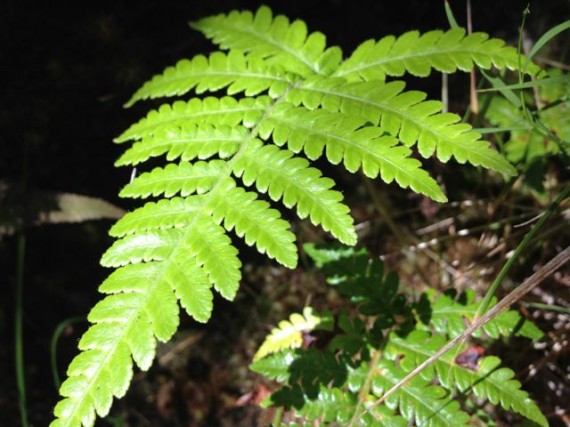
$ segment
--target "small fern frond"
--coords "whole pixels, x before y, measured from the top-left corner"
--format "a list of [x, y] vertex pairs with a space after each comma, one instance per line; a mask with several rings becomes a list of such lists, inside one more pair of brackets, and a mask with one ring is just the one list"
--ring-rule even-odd
[[308, 333], [314, 330], [332, 330], [333, 324], [332, 316], [330, 312], [325, 312], [321, 314], [316, 312], [310, 307], [305, 307], [302, 314], [298, 313], [293, 313], [288, 320], [281, 321], [276, 328], [273, 328], [271, 332], [266, 338], [253, 357], [254, 362], [272, 353], [289, 348], [298, 348], [302, 346], [303, 342], [303, 334]]
[[150, 280], [156, 271], [153, 264], [146, 264], [142, 269], [129, 275], [129, 286], [120, 293], [108, 296], [95, 306], [87, 318], [93, 324], [80, 340], [79, 348], [82, 352], [74, 358], [68, 369], [68, 379], [61, 385], [60, 392], [65, 398], [59, 402], [54, 411], [58, 418], [50, 426], [55, 427], [93, 425], [96, 413], [102, 417], [108, 413], [113, 397], [121, 397], [125, 394], [132, 376], [132, 359], [143, 369], [148, 369], [155, 355], [156, 339], [165, 341], [171, 338], [178, 325], [178, 308], [175, 295], [165, 282], [158, 280]]
[[[512, 410], [534, 421], [542, 426], [547, 426], [548, 422], [535, 403], [529, 398], [527, 393], [520, 389], [521, 385], [519, 381], [515, 380], [513, 371], [503, 367], [499, 368], [500, 360], [493, 356], [484, 357], [475, 371], [456, 364], [453, 359], [455, 352], [448, 352], [436, 361], [432, 368], [424, 370], [421, 375], [428, 380], [434, 377], [434, 368], [441, 384], [448, 388], [456, 388], [462, 392], [472, 389], [476, 396], [489, 400], [494, 404], [499, 404], [507, 411]], [[401, 365], [407, 372], [412, 370], [446, 344], [445, 337], [440, 335], [431, 337], [428, 332], [414, 331], [404, 339], [394, 334], [391, 335], [386, 351], [387, 356], [400, 360]]]
[[[434, 301], [430, 310], [430, 324], [434, 327], [437, 332], [448, 335], [452, 338], [462, 333], [466, 328], [465, 320], [472, 322], [477, 314], [481, 303], [475, 301], [475, 292], [472, 290], [468, 290], [456, 300], [450, 295], [444, 294], [435, 298], [432, 291], [430, 294]], [[539, 339], [543, 336], [543, 332], [533, 323], [525, 319], [517, 312], [513, 310], [509, 310], [502, 313], [484, 325], [473, 335], [480, 337], [482, 331], [492, 338], [496, 339], [503, 335], [507, 337], [513, 334], [519, 336], [523, 336], [530, 339]], [[496, 299], [491, 300], [491, 306], [496, 303]]]
[[187, 239], [185, 242], [190, 253], [195, 254], [197, 262], [204, 270], [207, 274], [215, 289], [225, 298], [229, 300], [233, 300], [237, 292], [241, 276], [241, 263], [238, 257], [238, 250], [232, 245], [231, 240], [220, 225], [216, 224], [210, 216], [204, 216], [196, 221], [193, 225], [192, 233], [188, 233]]
[[179, 158], [184, 161], [190, 161], [196, 159], [204, 160], [216, 155], [223, 159], [228, 158], [235, 154], [245, 139], [249, 137], [250, 131], [242, 126], [214, 126], [207, 124], [198, 125], [190, 123], [185, 123], [178, 126], [167, 126], [159, 131], [136, 142], [116, 161], [115, 166], [136, 165], [151, 158], [166, 155], [166, 160], [171, 161]]
[[148, 202], [142, 207], [126, 214], [110, 229], [109, 234], [114, 237], [122, 237], [128, 234], [139, 233], [143, 231], [150, 230], [170, 228], [181, 228], [189, 224], [192, 220], [192, 214], [199, 212], [203, 203], [203, 198], [199, 196], [182, 198], [178, 197], [170, 199], [164, 199], [157, 202]]
[[278, 106], [275, 110], [260, 126], [260, 136], [266, 140], [272, 133], [273, 142], [278, 145], [287, 144], [288, 149], [296, 153], [303, 151], [309, 159], [316, 160], [326, 149], [326, 158], [333, 164], [343, 163], [348, 171], [355, 172], [361, 168], [366, 176], [374, 178], [380, 175], [384, 182], [390, 183], [394, 180], [403, 188], [411, 187], [414, 191], [425, 195], [439, 202], [445, 202], [447, 199], [436, 182], [422, 169], [419, 161], [410, 157], [412, 151], [398, 144], [395, 138], [383, 135], [383, 130], [373, 126], [364, 126], [367, 119], [319, 110], [311, 111], [301, 107], [297, 108], [285, 103]]
[[[387, 76], [401, 76], [407, 73], [420, 77], [425, 77], [429, 75], [432, 69], [447, 73], [453, 73], [458, 70], [469, 71], [476, 65], [484, 69], [488, 69], [494, 66], [500, 69], [507, 68], [513, 70], [517, 69], [519, 64], [519, 55], [513, 47], [505, 46], [504, 40], [496, 39], [490, 39], [486, 33], [474, 33], [465, 35], [465, 30], [461, 28], [454, 28], [445, 32], [438, 30], [428, 32], [421, 35], [418, 31], [410, 31], [398, 37], [392, 36], [386, 36], [378, 41], [369, 40], [361, 44], [349, 58], [345, 60], [334, 75], [346, 78], [351, 81], [362, 80], [383, 80]], [[537, 72], [537, 67], [531, 63], [529, 72]]]
[[126, 185], [120, 193], [120, 197], [141, 198], [146, 198], [150, 196], [157, 196], [162, 195], [167, 198], [177, 195], [186, 196], [192, 194], [202, 194], [208, 192], [220, 179], [224, 170], [227, 168], [226, 162], [221, 160], [214, 160], [209, 162], [200, 161], [195, 163], [183, 162], [176, 164], [169, 164], [164, 168], [157, 167], [150, 172], [145, 172], [133, 180], [130, 184]]
[[310, 109], [320, 106], [329, 111], [339, 111], [352, 116], [359, 116], [377, 125], [384, 131], [397, 138], [405, 145], [409, 147], [416, 145], [422, 157], [427, 158], [436, 153], [438, 159], [446, 163], [452, 156], [460, 163], [469, 163], [512, 175], [517, 171], [497, 152], [491, 148], [489, 142], [480, 139], [481, 135], [473, 130], [469, 124], [461, 123], [458, 115], [450, 113], [441, 113], [442, 105], [439, 101], [425, 101], [426, 94], [419, 91], [403, 91], [406, 83], [399, 81], [384, 83], [378, 81], [349, 83], [342, 79], [313, 79], [294, 89], [287, 95], [287, 99], [296, 105], [301, 104]]
[[182, 237], [182, 232], [177, 229], [160, 229], [158, 230], [149, 230], [144, 233], [130, 234], [118, 240], [106, 251], [101, 260], [101, 264], [106, 267], [118, 267], [133, 263], [156, 261], [164, 261], [178, 245]]
[[[322, 385], [320, 385], [319, 394], [313, 399], [308, 398], [300, 387], [294, 387], [282, 389], [278, 398], [291, 401], [304, 401], [303, 406], [296, 409], [297, 416], [302, 419], [306, 419], [313, 422], [318, 420], [320, 425], [330, 426], [345, 425], [350, 425], [356, 421], [356, 425], [370, 427], [407, 427], [408, 423], [405, 418], [394, 414], [392, 410], [385, 406], [373, 408], [370, 412], [363, 415], [354, 416], [361, 410], [361, 403], [355, 394], [347, 393], [343, 390], [338, 388], [328, 388]], [[296, 424], [283, 424], [283, 426], [291, 427]], [[314, 427], [314, 423], [306, 424], [307, 427]], [[285, 397], [283, 392], [287, 392], [289, 395]]]
[[245, 96], [254, 96], [266, 91], [274, 98], [281, 96], [294, 80], [291, 75], [278, 66], [270, 66], [258, 55], [251, 54], [247, 55], [238, 50], [232, 50], [226, 54], [222, 52], [214, 52], [208, 57], [197, 55], [192, 60], [185, 59], [180, 61], [174, 66], [166, 68], [164, 72], [146, 83], [136, 92], [126, 105], [128, 107], [139, 101], [144, 99], [182, 95], [193, 89], [199, 94], [208, 91], [215, 91], [227, 87], [228, 95], [233, 95], [243, 91]]
[[213, 124], [217, 127], [224, 126], [234, 127], [241, 123], [248, 127], [258, 122], [272, 101], [270, 97], [264, 96], [253, 98], [244, 98], [237, 100], [231, 97], [227, 96], [222, 98], [208, 97], [203, 99], [193, 98], [187, 102], [177, 101], [170, 105], [163, 105], [156, 110], [149, 112], [147, 116], [131, 126], [114, 141], [120, 143], [135, 139], [140, 139], [166, 131], [171, 131], [173, 127], [194, 124]]
[[[416, 425], [427, 426], [447, 426], [452, 427], [468, 425], [469, 415], [461, 410], [458, 402], [450, 398], [448, 394], [444, 388], [432, 385], [430, 380], [415, 377], [407, 383], [395, 393], [387, 398], [386, 405], [390, 408], [397, 407], [403, 417], [410, 421], [414, 420]], [[393, 362], [386, 359], [380, 360], [376, 369], [378, 373], [372, 380], [372, 392], [378, 397], [395, 385], [401, 382], [407, 373]]]
[[[200, 31], [223, 50], [234, 49], [247, 52], [252, 52], [268, 59], [270, 64], [279, 64], [289, 71], [304, 76], [325, 71], [322, 66], [323, 58], [331, 55], [325, 51], [326, 39], [322, 33], [316, 32], [308, 34], [307, 26], [302, 20], [296, 20], [291, 23], [288, 18], [282, 15], [273, 16], [272, 12], [267, 6], [262, 6], [254, 14], [249, 11], [233, 11], [228, 14], [222, 14], [202, 19], [197, 22], [191, 23], [191, 27]], [[340, 61], [340, 52], [333, 55], [338, 58], [337, 65]]]
[[342, 203], [342, 194], [331, 189], [335, 183], [330, 179], [323, 177], [318, 169], [309, 167], [309, 162], [305, 158], [294, 157], [292, 152], [288, 150], [281, 150], [273, 145], [258, 145], [243, 153], [240, 158], [234, 163], [234, 174], [242, 179], [245, 185], [249, 186], [255, 183], [257, 190], [268, 195], [274, 201], [280, 200], [287, 208], [296, 207], [297, 214], [301, 219], [309, 217], [313, 224], [322, 226], [325, 231], [329, 231], [338, 239], [345, 244], [352, 245], [356, 243], [356, 235], [348, 207]]

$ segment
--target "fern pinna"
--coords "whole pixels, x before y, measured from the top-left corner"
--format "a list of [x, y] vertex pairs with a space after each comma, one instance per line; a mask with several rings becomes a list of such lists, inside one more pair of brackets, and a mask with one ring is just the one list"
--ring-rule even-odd
[[[214, 290], [230, 300], [235, 297], [240, 281], [240, 260], [228, 234], [232, 232], [277, 262], [292, 269], [297, 263], [296, 241], [289, 224], [266, 199], [296, 210], [298, 218], [307, 218], [345, 244], [355, 245], [357, 237], [349, 211], [334, 183], [311, 163], [321, 156], [334, 164], [342, 163], [349, 172], [361, 170], [366, 176], [397, 184], [440, 202], [447, 200], [441, 189], [413, 155], [415, 151], [425, 158], [434, 155], [443, 162], [453, 159], [512, 175], [513, 167], [457, 115], [441, 112], [441, 102], [427, 101], [423, 92], [406, 91], [403, 81], [385, 81], [407, 73], [426, 77], [432, 69], [449, 73], [479, 67], [515, 68], [519, 60], [515, 50], [481, 33], [466, 35], [463, 30], [434, 31], [421, 35], [415, 31], [364, 43], [345, 60], [339, 47], [327, 47], [323, 33], [308, 33], [305, 23], [273, 15], [266, 6], [255, 12], [233, 12], [203, 19], [191, 25], [217, 44], [222, 51], [181, 61], [144, 85], [127, 104], [145, 99], [186, 94], [193, 90], [197, 96], [162, 106], [126, 130], [115, 142], [131, 143], [117, 162], [118, 167], [136, 165], [160, 156], [168, 163], [140, 175], [121, 191], [122, 197], [159, 198], [125, 215], [110, 231], [118, 240], [103, 256], [102, 265], [116, 269], [99, 288], [107, 296], [93, 308], [88, 317], [92, 325], [79, 342], [80, 354], [72, 361], [59, 393], [64, 397], [56, 406], [53, 427], [93, 425], [96, 416], [108, 414], [113, 398], [124, 396], [132, 376], [133, 361], [143, 370], [150, 368], [158, 341], [168, 341], [177, 329], [180, 304], [196, 321], [206, 322], [211, 315]], [[228, 94], [220, 97], [197, 95], [223, 90]]]
[[[398, 276], [393, 273], [385, 274], [382, 262], [378, 259], [371, 259], [365, 250], [341, 249], [318, 249], [309, 243], [304, 249], [325, 274], [328, 282], [342, 295], [358, 306], [358, 315], [341, 309], [335, 319], [328, 313], [319, 314], [307, 306], [302, 314], [291, 314], [291, 321], [282, 321], [270, 334], [260, 348], [250, 368], [283, 385], [264, 401], [264, 405], [287, 408], [287, 419], [302, 422], [309, 426], [317, 420], [319, 425], [410, 426], [455, 427], [473, 425], [475, 419], [469, 411], [487, 401], [522, 415], [542, 426], [548, 425], [546, 418], [514, 377], [514, 371], [501, 366], [501, 360], [493, 355], [485, 357], [467, 344], [462, 344], [453, 352], [449, 352], [387, 399], [384, 406], [375, 407], [371, 404], [421, 363], [437, 352], [446, 342], [466, 329], [465, 318], [472, 319], [481, 304], [473, 302], [474, 292], [458, 296], [451, 293], [441, 295], [431, 291], [412, 303], [399, 290]], [[484, 335], [492, 338], [507, 337], [513, 334], [535, 339], [544, 335], [534, 324], [524, 319], [515, 311], [507, 311], [485, 325]], [[301, 334], [309, 335], [318, 330], [332, 330], [336, 322], [336, 334], [324, 345], [316, 336], [309, 340], [318, 342], [314, 348], [302, 348]], [[472, 395], [479, 400], [468, 405], [465, 398]]]

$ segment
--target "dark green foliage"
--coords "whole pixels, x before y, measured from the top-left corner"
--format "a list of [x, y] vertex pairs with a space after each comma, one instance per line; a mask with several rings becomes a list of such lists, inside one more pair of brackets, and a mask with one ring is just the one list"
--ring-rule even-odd
[[[465, 399], [472, 395], [522, 415], [545, 427], [548, 423], [537, 406], [520, 387], [512, 370], [500, 366], [501, 362], [496, 356], [477, 357], [464, 365], [457, 356], [466, 350], [473, 351], [467, 343], [446, 354], [388, 398], [382, 406], [368, 410], [369, 405], [402, 380], [407, 374], [445, 345], [447, 341], [466, 328], [466, 319], [472, 318], [478, 307], [471, 292], [453, 298], [449, 295], [423, 294], [417, 303], [408, 302], [406, 296], [398, 291], [398, 277], [391, 272], [385, 276], [382, 261], [371, 259], [365, 250], [341, 249], [318, 249], [311, 245], [305, 245], [306, 251], [327, 276], [327, 281], [359, 308], [359, 316], [350, 319], [344, 312], [337, 316], [337, 333], [324, 350], [310, 349], [275, 349], [273, 353], [251, 364], [253, 370], [284, 385], [270, 396], [266, 404], [284, 407], [291, 410], [300, 421], [320, 420], [325, 425], [332, 423], [375, 426], [394, 425], [443, 426], [468, 426], [470, 418]], [[509, 311], [486, 325], [484, 330], [492, 339], [517, 333], [530, 338], [540, 338], [542, 334], [538, 328], [514, 311]]]

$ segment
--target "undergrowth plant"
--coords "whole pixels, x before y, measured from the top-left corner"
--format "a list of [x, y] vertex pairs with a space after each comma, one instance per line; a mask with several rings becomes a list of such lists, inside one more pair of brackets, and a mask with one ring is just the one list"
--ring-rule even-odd
[[[286, 410], [285, 416], [276, 418], [274, 425], [419, 426], [473, 426], [473, 412], [488, 401], [506, 410], [518, 413], [543, 426], [549, 425], [538, 407], [514, 378], [514, 371], [500, 365], [502, 360], [495, 356], [484, 356], [484, 347], [464, 343], [437, 360], [435, 364], [407, 383], [385, 401], [385, 405], [372, 407], [374, 402], [418, 365], [430, 357], [446, 343], [466, 329], [466, 322], [472, 322], [481, 303], [475, 302], [473, 290], [460, 295], [451, 292], [442, 294], [424, 293], [414, 302], [409, 302], [410, 297], [399, 292], [399, 281], [396, 273], [384, 274], [383, 263], [378, 259], [371, 259], [365, 250], [341, 249], [318, 249], [311, 245], [305, 245], [305, 250], [327, 277], [327, 281], [343, 296], [358, 307], [358, 313], [353, 315], [341, 309], [335, 318], [328, 312], [320, 314], [307, 307], [302, 314], [293, 314], [289, 321], [282, 321], [269, 335], [255, 356], [251, 369], [283, 385], [262, 402], [264, 406], [276, 406]], [[515, 310], [505, 312], [486, 324], [476, 335], [481, 343], [515, 335], [538, 340], [543, 334], [536, 326], [523, 318]], [[338, 326], [332, 337], [315, 334], [318, 330], [331, 331], [334, 323]]]
[[294, 268], [298, 260], [294, 234], [276, 206], [280, 204], [325, 230], [342, 243], [355, 245], [357, 236], [349, 210], [335, 184], [314, 165], [320, 157], [351, 172], [362, 171], [368, 178], [379, 178], [442, 203], [447, 199], [442, 189], [423, 167], [420, 158], [436, 157], [441, 162], [457, 161], [508, 175], [516, 173], [512, 165], [455, 114], [443, 113], [440, 101], [426, 100], [426, 93], [407, 89], [404, 81], [394, 79], [408, 74], [423, 77], [435, 70], [450, 73], [478, 68], [515, 69], [520, 61], [515, 49], [482, 33], [465, 34], [463, 29], [422, 33], [415, 31], [365, 42], [346, 57], [339, 47], [328, 47], [323, 33], [309, 33], [304, 22], [273, 15], [268, 7], [262, 7], [254, 13], [236, 11], [207, 18], [191, 24], [221, 49], [208, 55], [182, 60], [148, 82], [134, 95], [127, 105], [149, 98], [188, 96], [152, 111], [115, 140], [127, 148], [115, 165], [144, 168], [144, 164], [161, 164], [137, 177], [120, 192], [120, 196], [152, 200], [118, 220], [109, 233], [118, 239], [102, 257], [102, 265], [115, 269], [99, 288], [105, 296], [89, 313], [90, 327], [79, 342], [80, 353], [72, 360], [60, 390], [63, 399], [56, 405], [52, 427], [93, 425], [96, 417], [108, 414], [113, 400], [125, 395], [133, 374], [133, 362], [143, 371], [151, 367], [158, 341], [169, 341], [179, 324], [179, 305], [195, 320], [206, 323], [212, 314], [214, 292], [231, 301], [239, 290], [241, 262], [230, 235], [236, 236], [286, 267]]
[[544, 180], [546, 173], [548, 158], [559, 157], [566, 165], [570, 151], [570, 123], [568, 119], [570, 112], [569, 104], [570, 96], [570, 75], [557, 69], [548, 70], [548, 77], [536, 82], [534, 93], [524, 93], [521, 100], [512, 96], [488, 96], [483, 98], [488, 104], [485, 114], [486, 119], [500, 130], [508, 132], [507, 137], [500, 133], [496, 134], [502, 140], [507, 159], [516, 165], [520, 165], [524, 175], [525, 183], [540, 194], [544, 192]]

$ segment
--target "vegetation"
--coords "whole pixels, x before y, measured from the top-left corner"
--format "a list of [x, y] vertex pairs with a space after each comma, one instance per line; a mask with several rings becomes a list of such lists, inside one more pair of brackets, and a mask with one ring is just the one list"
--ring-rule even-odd
[[[247, 259], [261, 254], [319, 290], [305, 290], [304, 300], [285, 308], [280, 300], [272, 319], [278, 324], [255, 352], [250, 369], [260, 375], [260, 396], [239, 400], [261, 402], [275, 425], [416, 425], [420, 426], [499, 425], [495, 418], [546, 426], [557, 410], [526, 391], [515, 359], [497, 350], [567, 339], [530, 321], [528, 310], [506, 309], [568, 262], [567, 221], [569, 130], [566, 121], [570, 79], [565, 71], [541, 69], [533, 60], [544, 45], [570, 27], [568, 21], [549, 30], [525, 56], [502, 40], [459, 28], [448, 8], [451, 30], [413, 31], [362, 42], [350, 53], [328, 44], [324, 35], [263, 6], [255, 11], [234, 11], [204, 18], [190, 25], [219, 47], [218, 51], [181, 60], [144, 84], [125, 105], [130, 107], [143, 101], [158, 105], [114, 140], [123, 151], [114, 165], [134, 170], [120, 197], [145, 201], [121, 217], [109, 231], [114, 241], [100, 262], [113, 270], [100, 286], [101, 299], [88, 314], [89, 326], [78, 343], [79, 351], [68, 367], [50, 427], [90, 427], [110, 413], [114, 401], [126, 396], [137, 368], [146, 372], [153, 364], [163, 343], [171, 341], [184, 320], [180, 308], [201, 325], [212, 321], [214, 307], [237, 299], [240, 286], [250, 281], [253, 272]], [[424, 91], [409, 88], [421, 79], [440, 72], [445, 76], [477, 71], [483, 76], [472, 125]], [[474, 251], [488, 246], [485, 256], [462, 256], [459, 248], [447, 264], [439, 230], [446, 227], [457, 240], [477, 230], [489, 231], [497, 241], [462, 244]], [[415, 235], [400, 222], [387, 193], [395, 196], [402, 207], [410, 199], [428, 225]], [[57, 218], [16, 218], [0, 210], [8, 232], [26, 225], [57, 222]], [[21, 252], [18, 263], [17, 334], [21, 335], [24, 238], [19, 230]], [[391, 233], [392, 239], [377, 245], [376, 215]], [[473, 215], [434, 221], [443, 208]], [[24, 373], [18, 369], [21, 414], [25, 413]], [[419, 252], [427, 255], [440, 271], [425, 272]], [[458, 197], [485, 198], [475, 203], [440, 205]], [[562, 306], [539, 304], [540, 309], [569, 314]], [[485, 210], [495, 222], [481, 224], [475, 217]], [[106, 216], [119, 217], [121, 210], [105, 203]], [[317, 240], [338, 242], [332, 247], [300, 243]], [[507, 282], [515, 289], [502, 300], [501, 285]], [[556, 268], [540, 269], [558, 251]], [[540, 247], [542, 259], [528, 263]], [[156, 99], [178, 97], [162, 105]], [[398, 265], [403, 253], [409, 262]], [[537, 221], [523, 238], [527, 225]], [[511, 226], [522, 221], [522, 231]], [[421, 234], [435, 238], [419, 241]]]

